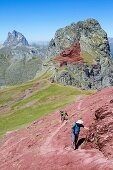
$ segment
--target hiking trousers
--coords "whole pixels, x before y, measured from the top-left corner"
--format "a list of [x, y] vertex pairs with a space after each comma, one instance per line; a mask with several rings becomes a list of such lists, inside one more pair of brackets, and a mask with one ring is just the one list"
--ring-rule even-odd
[[76, 134], [72, 133], [72, 143], [75, 143], [76, 146], [77, 144], [79, 134]]

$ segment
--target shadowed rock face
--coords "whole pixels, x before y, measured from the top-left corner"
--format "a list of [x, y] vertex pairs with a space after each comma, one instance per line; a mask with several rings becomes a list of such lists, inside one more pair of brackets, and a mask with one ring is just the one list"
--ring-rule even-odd
[[113, 100], [110, 100], [109, 103], [101, 107], [95, 111], [95, 119], [94, 123], [90, 126], [90, 130], [87, 138], [87, 145], [91, 143], [92, 143], [92, 147], [91, 148], [95, 147], [97, 148], [104, 153], [105, 156], [109, 158], [113, 158], [113, 146], [112, 148], [113, 144], [113, 114], [112, 110], [113, 106]]
[[[78, 101], [73, 103], [63, 109], [69, 114], [69, 122], [61, 124], [59, 114], [59, 110], [34, 122], [30, 125], [25, 128], [11, 132], [8, 132], [0, 144], [0, 170], [6, 170], [25, 169], [32, 170], [36, 169], [41, 170], [51, 170], [55, 169], [60, 170], [101, 170], [99, 169], [108, 170], [113, 170], [113, 151], [112, 146], [113, 136], [112, 132], [113, 128], [113, 115], [112, 111], [113, 105], [113, 87], [110, 87], [97, 92], [91, 96], [82, 98]], [[84, 121], [84, 125], [89, 128], [88, 134], [84, 128], [81, 129], [79, 137], [78, 148], [76, 151], [71, 148], [71, 131], [72, 123], [80, 118]], [[87, 140], [84, 141], [84, 137], [85, 139], [87, 134]]]
[[[47, 57], [48, 59], [52, 58], [55, 58], [55, 60], [53, 59], [53, 66], [54, 64], [57, 71], [54, 76], [54, 81], [61, 83], [65, 85], [70, 85], [80, 87], [84, 89], [89, 89], [87, 88], [95, 89], [99, 89], [103, 88], [107, 86], [112, 86], [113, 84], [113, 64], [110, 52], [110, 49], [108, 40], [107, 35], [98, 22], [94, 19], [87, 19], [89, 20], [78, 22], [79, 23], [74, 23], [69, 26], [67, 26], [56, 31], [55, 36], [55, 38], [50, 41]], [[62, 69], [59, 67], [63, 66]], [[59, 60], [59, 65], [58, 63]]]

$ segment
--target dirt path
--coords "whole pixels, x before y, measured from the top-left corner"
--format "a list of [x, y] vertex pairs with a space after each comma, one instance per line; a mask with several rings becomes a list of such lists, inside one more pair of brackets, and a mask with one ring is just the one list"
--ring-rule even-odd
[[48, 138], [47, 136], [46, 142], [40, 147], [40, 154], [45, 154], [57, 151], [58, 150], [60, 149], [56, 148], [52, 145], [52, 141], [55, 136], [60, 130], [61, 128], [65, 126], [66, 122], [66, 121], [61, 125], [52, 133], [51, 134]]
[[[65, 122], [59, 126], [53, 133], [51, 133], [49, 137], [47, 137], [46, 141], [40, 148], [40, 153], [41, 155], [54, 152], [58, 151], [59, 152], [63, 151], [63, 148], [57, 148], [53, 146], [52, 142], [57, 133], [62, 129], [60, 128], [63, 128], [65, 126], [66, 122]], [[83, 100], [80, 100], [79, 104], [78, 102], [77, 110], [80, 110], [81, 108], [81, 107]]]
[[78, 105], [77, 108], [79, 111], [81, 108], [81, 106], [83, 101], [81, 100]]
[[[105, 157], [101, 151], [96, 148], [90, 143], [86, 145], [80, 145], [76, 151], [71, 148], [71, 127], [73, 122], [78, 119], [83, 119], [85, 126], [89, 127], [94, 121], [95, 110], [102, 108], [107, 110], [112, 115], [113, 101], [112, 103], [113, 97], [113, 88], [108, 88], [106, 91], [99, 92], [92, 96], [87, 98], [78, 96], [77, 101], [64, 108], [69, 114], [69, 121], [62, 124], [58, 122], [59, 118], [58, 112], [48, 115], [41, 119], [36, 121], [31, 125], [26, 128], [18, 130], [18, 131], [7, 134], [5, 138], [3, 143], [1, 143], [0, 152], [0, 170], [42, 170], [80, 170], [113, 170], [113, 159], [109, 159]], [[83, 129], [81, 129], [80, 139], [86, 137], [86, 131]], [[112, 152], [112, 138], [107, 146], [108, 151]], [[105, 147], [105, 151], [107, 151]], [[112, 117], [111, 119], [112, 123]], [[103, 135], [102, 138], [103, 141]], [[105, 143], [106, 145], [106, 140]]]

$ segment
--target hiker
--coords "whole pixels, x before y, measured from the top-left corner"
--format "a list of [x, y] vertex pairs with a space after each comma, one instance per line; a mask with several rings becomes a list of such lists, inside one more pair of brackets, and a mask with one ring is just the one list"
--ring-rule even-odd
[[82, 127], [88, 130], [90, 129], [88, 128], [83, 125], [83, 121], [81, 120], [77, 120], [79, 121], [74, 122], [72, 126], [72, 145], [75, 150], [77, 147], [77, 143], [79, 135], [80, 129]]
[[66, 112], [62, 110], [60, 110], [61, 121], [63, 124], [64, 120], [68, 120], [68, 116], [67, 112]]

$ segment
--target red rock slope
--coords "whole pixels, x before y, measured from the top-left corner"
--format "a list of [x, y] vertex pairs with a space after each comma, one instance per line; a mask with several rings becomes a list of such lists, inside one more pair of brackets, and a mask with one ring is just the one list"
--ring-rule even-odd
[[[113, 106], [113, 87], [111, 88], [107, 88], [100, 91], [89, 97], [85, 98], [79, 99], [79, 101], [70, 105], [65, 108], [69, 115], [69, 121], [62, 124], [59, 120], [59, 113], [58, 111], [32, 123], [31, 125], [23, 129], [12, 132], [7, 133], [0, 145], [0, 170], [113, 170], [113, 112], [112, 114]], [[86, 126], [91, 127], [88, 133], [83, 129], [80, 134], [79, 139], [85, 138], [87, 133], [87, 141], [78, 147], [78, 149], [74, 151], [71, 147], [71, 126], [73, 121], [79, 119], [79, 117], [83, 119]]]
[[81, 51], [80, 47], [80, 43], [78, 42], [73, 44], [68, 48], [67, 48], [61, 52], [59, 56], [57, 56], [54, 60], [59, 62], [60, 64], [60, 66], [66, 65], [68, 63], [83, 63], [83, 59], [80, 53]]

